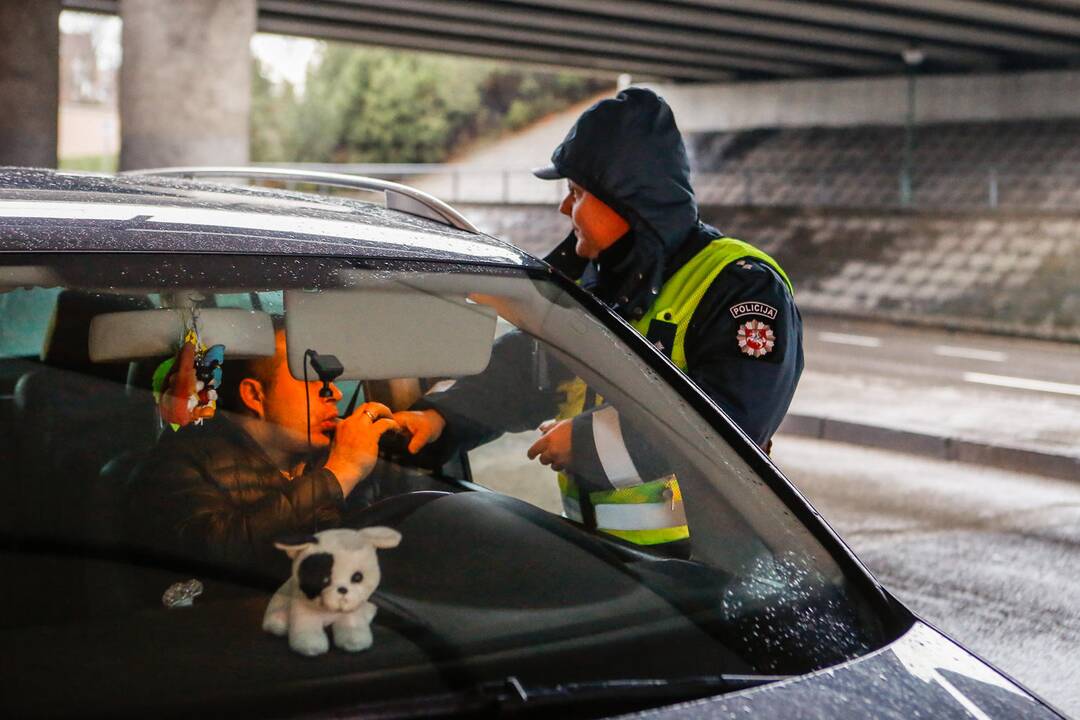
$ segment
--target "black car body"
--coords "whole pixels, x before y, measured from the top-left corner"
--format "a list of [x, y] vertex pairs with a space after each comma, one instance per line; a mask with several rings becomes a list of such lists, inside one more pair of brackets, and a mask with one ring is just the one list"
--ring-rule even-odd
[[[516, 713], [563, 717], [641, 712], [643, 717], [967, 718], [1058, 717], [1042, 701], [913, 615], [873, 578], [792, 484], [685, 375], [613, 313], [537, 260], [501, 241], [412, 214], [351, 200], [148, 176], [105, 177], [10, 169], [0, 174], [0, 263], [4, 269], [0, 367], [5, 421], [2, 549], [4, 576], [0, 706], [5, 716], [317, 715], [400, 717]], [[138, 362], [79, 367], [47, 350], [65, 319], [33, 306], [30, 295], [54, 292], [132, 297], [165, 309], [161, 295], [193, 287], [219, 308], [235, 301], [255, 313], [274, 297], [334, 286], [350, 275], [435, 278], [464, 273], [475, 281], [535, 288], [583, 329], [626, 351], [611, 367], [632, 369], [702, 431], [697, 443], [702, 457], [720, 454], [751, 516], [759, 503], [770, 530], [742, 534], [744, 518], [694, 484], [693, 471], [685, 470], [692, 540], [701, 539], [690, 560], [673, 559], [590, 533], [507, 492], [486, 492], [476, 483], [479, 463], [464, 456], [435, 471], [405, 468], [428, 483], [359, 509], [357, 522], [399, 528], [407, 542], [384, 555], [374, 649], [358, 656], [335, 651], [317, 659], [298, 657], [258, 627], [261, 611], [280, 580], [205, 564], [171, 562], [123, 542], [116, 492], [128, 480], [132, 455], [151, 451], [157, 430]], [[192, 608], [164, 609], [160, 597], [166, 587], [195, 575], [206, 587]], [[76, 384], [92, 374], [105, 385], [90, 392]], [[53, 325], [42, 353], [38, 327]], [[725, 558], [742, 553], [737, 571]]]

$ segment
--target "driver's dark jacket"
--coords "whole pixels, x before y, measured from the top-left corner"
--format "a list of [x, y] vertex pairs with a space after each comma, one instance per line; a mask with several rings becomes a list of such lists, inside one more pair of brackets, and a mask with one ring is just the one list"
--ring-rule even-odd
[[[174, 433], [167, 430], [153, 451], [135, 470], [128, 492], [129, 530], [136, 544], [167, 554], [219, 566], [271, 573], [282, 579], [289, 574], [289, 563], [284, 553], [273, 546], [275, 539], [341, 525], [346, 502], [339, 484], [330, 471], [316, 465], [291, 480], [282, 473], [248, 433], [219, 413], [218, 417], [199, 425], [190, 425]], [[362, 494], [363, 481], [352, 494]]]

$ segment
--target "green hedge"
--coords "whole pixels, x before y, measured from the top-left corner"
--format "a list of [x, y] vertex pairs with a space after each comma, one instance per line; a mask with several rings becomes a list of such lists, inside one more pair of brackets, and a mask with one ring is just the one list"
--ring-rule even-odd
[[354, 162], [443, 162], [466, 143], [523, 127], [534, 120], [613, 86], [611, 81], [567, 73], [520, 69], [482, 60], [327, 43], [321, 61], [311, 66], [302, 97], [290, 85], [270, 83], [256, 59], [253, 86], [251, 153], [253, 161]]

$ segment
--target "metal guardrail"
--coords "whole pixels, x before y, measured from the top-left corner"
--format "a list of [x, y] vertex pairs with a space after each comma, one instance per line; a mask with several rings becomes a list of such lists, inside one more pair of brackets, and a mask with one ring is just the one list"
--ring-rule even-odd
[[[983, 165], [947, 171], [917, 168], [912, 180], [909, 205], [903, 205], [902, 172], [895, 164], [854, 163], [850, 166], [809, 167], [759, 166], [735, 167], [725, 172], [693, 173], [692, 180], [700, 204], [757, 206], [944, 209], [1080, 210], [1080, 168], [1063, 168], [1049, 175], [1044, 165]], [[167, 174], [191, 177], [255, 177], [386, 192], [388, 206], [469, 230], [475, 229], [456, 209], [436, 198], [442, 197], [453, 204], [556, 205], [566, 193], [565, 183], [535, 179], [530, 168], [448, 164], [351, 164], [285, 163], [270, 165], [258, 164], [241, 168], [172, 168], [132, 171], [137, 174]]]
[[[949, 209], [994, 209], [1001, 208], [1067, 210], [1080, 209], [1080, 168], [1062, 169], [1058, 175], [1047, 175], [1045, 167], [1014, 164], [999, 166], [985, 164], [945, 171], [916, 166], [908, 205], [904, 205], [902, 169], [895, 163], [853, 163], [849, 166], [803, 167], [757, 165], [732, 168], [723, 172], [693, 173], [692, 180], [700, 204], [824, 207], [849, 207]], [[565, 183], [537, 180], [529, 168], [518, 166], [499, 167], [458, 164], [335, 164], [297, 163], [277, 165], [307, 172], [339, 172], [401, 180], [455, 204], [557, 204], [566, 192]]]
[[381, 179], [340, 173], [277, 167], [250, 167], [173, 167], [127, 171], [122, 175], [180, 177], [193, 179], [210, 177], [267, 179], [378, 192], [385, 193], [386, 207], [429, 219], [474, 233], [479, 233], [478, 229], [460, 213], [448, 204], [425, 192], [402, 184]]
[[[540, 180], [533, 175], [531, 166], [491, 166], [450, 163], [357, 163], [353, 164], [307, 163], [273, 163], [274, 167], [320, 172], [334, 172], [392, 179], [423, 187], [427, 191], [452, 203], [543, 204], [559, 203], [566, 192], [565, 183]], [[254, 163], [252, 167], [264, 167], [262, 163]]]

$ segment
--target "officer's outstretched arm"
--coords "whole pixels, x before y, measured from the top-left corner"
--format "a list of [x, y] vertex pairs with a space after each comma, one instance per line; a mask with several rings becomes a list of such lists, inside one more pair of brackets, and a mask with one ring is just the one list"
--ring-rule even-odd
[[506, 432], [521, 432], [534, 429], [557, 412], [559, 397], [556, 390], [559, 381], [573, 377], [562, 364], [549, 357], [545, 367], [549, 376], [543, 384], [537, 382], [534, 371], [536, 353], [544, 351], [533, 337], [514, 329], [496, 339], [488, 366], [482, 373], [457, 380], [448, 390], [423, 396], [410, 410], [435, 410], [446, 424], [440, 430], [439, 444], [467, 450], [491, 441]]

